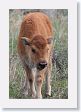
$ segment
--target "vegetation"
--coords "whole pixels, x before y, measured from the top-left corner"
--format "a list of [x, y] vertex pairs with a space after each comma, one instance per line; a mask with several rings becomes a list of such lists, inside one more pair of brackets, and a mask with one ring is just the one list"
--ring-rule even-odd
[[[51, 18], [54, 28], [54, 39], [53, 60], [52, 79], [51, 83], [52, 87], [52, 93], [51, 97], [47, 97], [50, 99], [67, 99], [68, 97], [68, 14], [67, 10], [62, 9], [54, 10], [40, 10], [40, 9], [36, 11], [41, 11], [42, 11], [46, 13]], [[31, 11], [35, 11], [36, 10], [22, 10], [16, 9], [14, 10], [10, 10], [9, 13], [9, 27], [10, 25], [9, 34], [9, 97], [15, 99], [20, 99], [31, 98], [30, 96], [26, 96], [22, 94], [21, 89], [23, 88], [25, 80], [25, 72], [20, 61], [19, 57], [17, 53], [17, 39], [21, 22], [23, 17], [23, 14], [27, 13]], [[42, 88], [43, 99], [44, 98], [46, 98], [45, 93], [45, 81]]]

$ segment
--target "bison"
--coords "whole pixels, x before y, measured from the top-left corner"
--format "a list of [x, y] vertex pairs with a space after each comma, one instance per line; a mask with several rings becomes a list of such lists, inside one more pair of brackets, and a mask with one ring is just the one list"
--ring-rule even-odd
[[18, 38], [18, 53], [22, 62], [23, 65], [26, 72], [26, 89], [27, 87], [28, 91], [30, 86], [30, 90], [32, 98], [42, 98], [42, 94], [41, 92], [43, 81], [46, 77], [46, 95], [51, 95], [51, 84], [50, 77], [51, 79], [52, 62], [52, 39], [53, 41], [52, 34], [52, 26], [51, 22], [48, 17], [48, 16], [41, 12], [33, 12], [26, 15], [25, 16], [22, 22]]

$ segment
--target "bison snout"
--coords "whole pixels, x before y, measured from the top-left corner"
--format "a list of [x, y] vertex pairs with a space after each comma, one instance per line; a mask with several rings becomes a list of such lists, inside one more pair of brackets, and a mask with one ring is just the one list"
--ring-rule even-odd
[[47, 62], [46, 61], [42, 61], [37, 64], [37, 69], [41, 70], [45, 68], [47, 66]]

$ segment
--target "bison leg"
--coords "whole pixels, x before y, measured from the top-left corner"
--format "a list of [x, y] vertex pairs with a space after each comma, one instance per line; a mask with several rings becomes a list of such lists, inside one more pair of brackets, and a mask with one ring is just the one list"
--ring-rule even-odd
[[35, 79], [33, 74], [31, 70], [32, 69], [29, 69], [27, 65], [23, 68], [25, 68], [27, 78], [26, 79], [26, 85], [25, 86], [27, 87], [28, 91], [30, 88], [30, 92], [29, 90], [28, 93], [28, 94], [32, 96], [32, 98], [35, 98], [36, 94], [34, 82], [35, 82]]
[[46, 96], [51, 96], [51, 76], [52, 66], [52, 62], [50, 61], [47, 72], [46, 77]]
[[40, 98], [42, 98], [41, 90], [43, 81], [43, 75], [37, 75], [36, 78], [36, 98], [42, 99]]
[[31, 70], [28, 70], [27, 74], [29, 82], [30, 88], [30, 93], [29, 94], [33, 97], [31, 98], [35, 98], [36, 94], [35, 87], [35, 78]]
[[31, 93], [30, 93], [33, 99], [34, 98], [36, 97], [35, 85], [35, 83], [34, 85], [35, 81], [32, 77], [30, 78], [29, 78], [30, 90]]
[[26, 78], [24, 86], [21, 90], [21, 91], [23, 94], [23, 95], [27, 96], [28, 94], [29, 86], [29, 82], [27, 76], [26, 77]]

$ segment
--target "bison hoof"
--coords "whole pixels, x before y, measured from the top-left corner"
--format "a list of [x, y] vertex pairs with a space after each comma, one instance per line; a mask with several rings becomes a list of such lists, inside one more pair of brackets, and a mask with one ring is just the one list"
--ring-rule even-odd
[[48, 91], [47, 89], [46, 96], [51, 96], [51, 85]]
[[35, 99], [36, 97], [36, 93], [35, 91], [32, 95], [32, 98]]
[[36, 99], [42, 99], [42, 95], [40, 96], [36, 96]]

